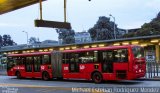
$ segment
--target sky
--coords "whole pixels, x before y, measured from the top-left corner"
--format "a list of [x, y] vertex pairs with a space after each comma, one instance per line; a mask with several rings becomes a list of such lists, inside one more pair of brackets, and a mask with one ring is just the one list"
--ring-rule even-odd
[[[76, 32], [81, 32], [85, 30], [87, 31], [90, 28], [94, 26], [100, 16], [104, 16], [109, 17], [109, 14], [111, 14], [115, 17], [116, 21], [116, 25], [117, 24], [119, 28], [128, 29], [139, 28], [145, 23], [147, 23], [151, 21], [160, 11], [160, 0], [91, 0], [90, 2], [87, 0], [67, 0], [67, 22], [70, 22], [72, 27], [75, 31]], [[31, 37], [35, 37], [40, 39], [40, 41], [49, 40], [58, 40], [58, 34], [57, 34], [55, 29], [53, 28], [47, 28], [35, 27], [34, 24], [34, 20], [40, 18], [39, 15], [39, 4], [35, 4], [35, 5], [30, 6], [16, 10], [15, 11], [0, 15], [0, 35], [9, 34], [15, 42], [19, 44], [23, 44], [27, 43], [27, 38], [26, 33], [25, 33], [21, 31], [25, 31], [28, 32], [28, 36]], [[43, 3], [43, 18], [44, 20], [57, 21], [63, 22], [64, 20], [63, 7], [63, 1], [65, 0], [48, 0], [44, 2]], [[113, 21], [112, 17], [110, 21]]]

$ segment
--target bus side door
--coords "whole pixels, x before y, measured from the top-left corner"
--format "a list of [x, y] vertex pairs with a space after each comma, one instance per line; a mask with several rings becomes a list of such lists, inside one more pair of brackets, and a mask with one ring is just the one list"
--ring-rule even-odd
[[25, 62], [26, 66], [25, 64], [26, 70], [26, 77], [34, 77], [33, 74], [33, 57], [26, 57], [26, 64]]
[[42, 76], [41, 73], [41, 68], [40, 68], [42, 61], [41, 63], [42, 59], [41, 58], [43, 57], [39, 56], [34, 56], [33, 59], [33, 63], [34, 61], [33, 66], [33, 71], [34, 77], [41, 77]]

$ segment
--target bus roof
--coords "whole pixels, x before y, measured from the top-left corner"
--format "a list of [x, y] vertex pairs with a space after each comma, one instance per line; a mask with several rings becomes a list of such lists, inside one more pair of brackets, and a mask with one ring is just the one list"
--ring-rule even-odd
[[62, 51], [66, 53], [69, 52], [77, 52], [88, 51], [92, 51], [96, 50], [94, 51], [99, 50], [104, 50], [108, 49], [106, 50], [113, 49], [119, 49], [133, 47], [138, 45], [124, 45], [122, 46], [110, 46], [104, 47], [90, 48], [82, 49], [68, 50], [67, 50]]
[[[62, 51], [63, 53], [76, 52], [90, 51], [103, 50], [117, 49], [127, 48], [136, 46], [138, 45], [125, 45], [121, 46], [112, 46], [102, 47], [92, 48], [80, 49], [70, 50], [66, 50]], [[35, 53], [30, 53], [16, 54], [9, 54], [8, 57], [13, 57], [26, 56], [33, 56], [39, 55], [43, 55], [47, 54], [45, 55], [53, 53], [51, 52], [33, 52]]]
[[46, 55], [44, 54], [48, 55], [46, 54], [51, 54], [51, 52], [36, 52], [34, 53], [29, 53], [17, 54], [9, 54], [8, 57], [12, 57], [21, 56], [28, 56], [41, 55]]

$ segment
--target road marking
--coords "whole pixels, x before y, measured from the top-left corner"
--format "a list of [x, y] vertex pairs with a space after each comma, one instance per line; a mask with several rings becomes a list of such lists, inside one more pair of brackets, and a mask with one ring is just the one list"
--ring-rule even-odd
[[[72, 87], [68, 88], [70, 87], [65, 87], [53, 86], [49, 86], [35, 85], [22, 84], [18, 84], [4, 83], [0, 83], [0, 88], [1, 86], [4, 87], [20, 87], [24, 88], [22, 87], [27, 88], [37, 88], [36, 91], [47, 93], [53, 91], [63, 90], [66, 91], [71, 91], [72, 93]], [[102, 92], [92, 91], [91, 93], [104, 93]], [[39, 88], [41, 88], [43, 89], [37, 89]], [[47, 89], [44, 89], [42, 88], [46, 88]]]
[[[20, 84], [13, 84], [5, 83], [7, 84], [1, 83], [0, 84], [0, 88], [1, 86], [6, 87], [19, 87], [32, 88], [48, 88], [41, 91], [47, 91], [58, 90], [63, 90], [70, 91], [73, 89], [71, 88], [64, 87], [52, 86], [48, 86], [34, 85]], [[47, 89], [48, 89], [49, 90], [47, 90]], [[38, 91], [39, 91], [39, 90], [38, 89]]]
[[21, 84], [16, 84], [4, 83], [0, 83], [0, 86], [4, 86], [17, 87], [22, 87], [35, 88], [42, 88], [55, 87], [53, 86], [46, 86], [34, 85]]

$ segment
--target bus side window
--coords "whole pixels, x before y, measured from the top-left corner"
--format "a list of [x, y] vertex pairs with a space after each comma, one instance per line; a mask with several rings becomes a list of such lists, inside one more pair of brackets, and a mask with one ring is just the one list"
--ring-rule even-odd
[[24, 57], [17, 57], [15, 58], [16, 64], [17, 65], [23, 65], [25, 60]]
[[119, 50], [114, 50], [115, 60], [115, 62], [128, 62], [128, 50], [126, 49], [117, 49]]
[[62, 59], [62, 63], [64, 64], [68, 63], [66, 61], [66, 53], [63, 53]]
[[43, 55], [42, 60], [42, 64], [51, 64], [51, 60], [50, 55]]

